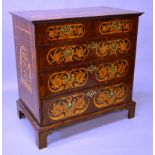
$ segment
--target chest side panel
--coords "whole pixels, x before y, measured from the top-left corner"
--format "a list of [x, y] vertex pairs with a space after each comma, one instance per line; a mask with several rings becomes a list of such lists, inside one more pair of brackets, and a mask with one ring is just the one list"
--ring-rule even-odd
[[41, 122], [39, 110], [38, 88], [37, 77], [37, 64], [35, 47], [34, 34], [33, 35], [34, 29], [34, 28], [32, 24], [20, 18], [13, 16], [14, 36], [15, 45], [16, 55], [17, 72], [18, 82], [19, 94], [19, 98], [24, 102], [26, 107], [28, 108], [35, 118], [39, 123]]

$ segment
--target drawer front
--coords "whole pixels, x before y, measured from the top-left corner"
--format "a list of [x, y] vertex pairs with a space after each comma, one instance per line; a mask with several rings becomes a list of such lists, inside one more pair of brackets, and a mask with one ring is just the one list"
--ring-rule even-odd
[[45, 100], [44, 99], [42, 103], [43, 105], [43, 112], [44, 110], [43, 117], [43, 124], [45, 125], [59, 121], [65, 120], [92, 112], [105, 108], [109, 108], [108, 107], [117, 105], [122, 103], [129, 102], [131, 101], [132, 81], [133, 80], [127, 80], [129, 81], [124, 81], [120, 83], [115, 83], [115, 84], [92, 88], [91, 89], [83, 90], [78, 92], [65, 95], [59, 96]]
[[128, 18], [117, 18], [109, 19], [99, 20], [96, 22], [95, 23], [96, 27], [96, 31], [97, 35], [105, 36], [108, 35], [123, 34], [132, 33], [136, 33], [137, 31], [138, 21], [138, 17], [130, 17]]
[[69, 22], [45, 23], [37, 25], [36, 26], [35, 28], [36, 32], [36, 37], [37, 45], [44, 44], [51, 44], [59, 42], [63, 42], [68, 41], [66, 42], [77, 40], [79, 40], [83, 38], [88, 37], [91, 35], [91, 31], [89, 31], [91, 27], [91, 22], [84, 21], [80, 21], [78, 22]]
[[58, 67], [62, 67], [65, 65], [75, 65], [85, 61], [91, 61], [95, 59], [107, 59], [112, 57], [112, 56], [117, 58], [118, 57], [128, 55], [133, 55], [135, 51], [135, 45], [134, 47], [135, 42], [135, 38], [126, 36], [127, 37], [116, 37], [105, 39], [87, 42], [85, 42], [73, 44], [64, 45], [52, 46], [39, 47], [38, 49], [39, 57], [39, 68], [42, 70], [52, 68], [53, 66]]
[[134, 59], [132, 58], [126, 58], [122, 59], [110, 62], [101, 61], [97, 62], [89, 63], [77, 66], [63, 70], [57, 71], [59, 70], [55, 70], [50, 72], [41, 73], [40, 76], [40, 92], [41, 97], [47, 96], [50, 95], [55, 95], [60, 94], [66, 92], [68, 92], [85, 88], [92, 86], [92, 87], [95, 86], [113, 81], [122, 79], [133, 75], [134, 65]]
[[122, 35], [126, 34], [135, 33], [137, 32], [138, 18], [139, 17], [131, 17], [127, 18], [115, 18], [99, 19], [71, 21], [62, 22], [58, 22], [54, 21], [41, 23], [39, 24], [35, 24], [36, 44], [37, 45], [49, 44], [62, 43], [66, 43], [76, 41], [81, 41], [86, 39], [90, 40], [90, 38], [98, 38], [104, 36], [102, 37], [109, 35], [107, 36], [113, 35], [111, 36], [118, 35]]

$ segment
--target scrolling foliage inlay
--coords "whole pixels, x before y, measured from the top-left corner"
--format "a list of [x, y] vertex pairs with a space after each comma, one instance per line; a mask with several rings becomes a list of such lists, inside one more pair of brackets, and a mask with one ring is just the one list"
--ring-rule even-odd
[[85, 35], [85, 29], [83, 24], [69, 24], [67, 25], [60, 25], [52, 26], [48, 27], [46, 33], [49, 40], [55, 40], [68, 39], [72, 39], [82, 37]]
[[96, 52], [99, 57], [106, 56], [114, 54], [122, 53], [126, 53], [128, 52], [130, 47], [130, 43], [128, 39], [119, 39], [115, 40], [112, 40], [108, 41], [100, 42], [98, 46], [98, 50]]
[[68, 46], [56, 48], [51, 49], [48, 53], [47, 55], [47, 59], [48, 63], [52, 65], [54, 64], [58, 64], [70, 62], [83, 60], [87, 58], [89, 52], [86, 46], [87, 45], [74, 45], [72, 46]]
[[119, 60], [121, 61], [116, 61], [113, 63], [107, 63], [99, 65], [97, 69], [96, 70], [96, 79], [99, 81], [104, 81], [111, 80], [118, 77], [123, 77], [127, 72], [129, 67], [128, 62], [127, 60]]
[[52, 103], [51, 107], [49, 108], [49, 112], [48, 112], [50, 119], [55, 120], [59, 120], [70, 117], [70, 116], [74, 116], [82, 113], [87, 109], [89, 103], [88, 99], [86, 95], [81, 93], [81, 94], [69, 96], [58, 99]]
[[88, 76], [86, 69], [82, 68], [78, 69], [73, 69], [70, 71], [64, 71], [55, 73], [50, 76], [48, 83], [48, 87], [50, 91], [55, 92], [56, 92], [72, 88], [82, 86], [87, 82]]
[[111, 21], [103, 22], [100, 24], [99, 31], [102, 35], [107, 34], [119, 33], [128, 32], [131, 30], [132, 23], [131, 20], [114, 20], [116, 21]]
[[31, 66], [29, 60], [27, 51], [25, 47], [23, 46], [21, 46], [20, 51], [20, 63], [21, 77], [21, 81], [22, 83], [28, 91], [32, 93], [32, 79], [31, 70]]
[[94, 103], [97, 108], [102, 108], [110, 105], [119, 103], [125, 100], [125, 97], [126, 99], [128, 89], [126, 84], [117, 84], [119, 85], [115, 85], [107, 87], [100, 89], [96, 95], [95, 95], [94, 99]]

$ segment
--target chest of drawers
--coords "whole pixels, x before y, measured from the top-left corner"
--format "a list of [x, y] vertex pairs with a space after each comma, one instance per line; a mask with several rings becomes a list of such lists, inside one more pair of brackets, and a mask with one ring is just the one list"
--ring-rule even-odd
[[12, 12], [13, 20], [15, 46], [16, 52], [17, 74], [18, 78], [19, 98], [17, 101], [17, 110], [19, 118], [26, 116], [30, 121], [34, 129], [36, 137], [36, 141], [39, 148], [47, 147], [47, 136], [58, 128], [80, 122], [113, 111], [126, 109], [128, 112], [128, 118], [133, 118], [135, 113], [135, 103], [132, 99], [132, 95], [134, 71], [136, 50], [136, 45], [138, 25], [138, 19], [142, 12], [128, 11], [104, 7], [92, 8], [70, 9], [62, 10], [40, 11]]

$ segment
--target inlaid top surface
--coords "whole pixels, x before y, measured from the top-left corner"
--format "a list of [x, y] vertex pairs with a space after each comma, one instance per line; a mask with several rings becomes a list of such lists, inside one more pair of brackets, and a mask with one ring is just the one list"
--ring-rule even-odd
[[107, 7], [89, 7], [87, 8], [81, 8], [63, 9], [46, 10], [34, 11], [29, 11], [13, 12], [9, 12], [13, 15], [15, 15], [21, 17], [25, 19], [33, 22], [37, 21], [52, 20], [66, 19], [75, 18], [95, 17], [105, 16], [122, 15], [130, 15], [134, 14], [141, 15], [142, 13], [142, 12], [119, 9]]

